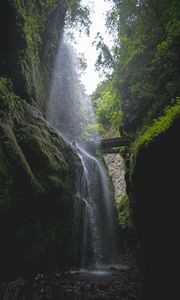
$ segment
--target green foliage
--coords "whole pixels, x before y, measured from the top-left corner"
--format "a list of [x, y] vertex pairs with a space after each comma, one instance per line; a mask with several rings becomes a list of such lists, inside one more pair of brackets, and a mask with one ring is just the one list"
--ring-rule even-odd
[[145, 147], [149, 145], [148, 144], [152, 142], [152, 140], [165, 131], [169, 128], [175, 119], [179, 116], [180, 116], [180, 97], [177, 97], [175, 101], [172, 100], [172, 106], [166, 107], [162, 116], [155, 120], [151, 126], [145, 130], [143, 134], [137, 137], [131, 147], [131, 159], [132, 169], [133, 171], [133, 166], [135, 163], [136, 158], [137, 154], [141, 147]]
[[[112, 9], [108, 14], [107, 25], [112, 35], [116, 36], [113, 58], [113, 77], [120, 94], [122, 103], [123, 118], [122, 129], [123, 133], [130, 135], [138, 135], [141, 131], [142, 127], [147, 128], [151, 123], [152, 119], [156, 118], [161, 115], [162, 110], [170, 103], [170, 99], [179, 96], [179, 89], [180, 83], [179, 70], [180, 60], [179, 62], [180, 18], [180, 2], [176, 0], [171, 1], [165, 0], [152, 1], [146, 0], [139, 1], [135, 0], [128, 1], [124, 0], [113, 0], [114, 5]], [[106, 63], [99, 65], [106, 67]]]
[[64, 1], [68, 8], [67, 10], [66, 19], [66, 27], [69, 28], [79, 28], [80, 32], [83, 29], [85, 29], [86, 33], [89, 34], [89, 26], [91, 22], [90, 21], [89, 15], [90, 13], [90, 9], [88, 5], [83, 5], [81, 4], [81, 0], [71, 0], [69, 1]]
[[20, 98], [13, 94], [12, 85], [11, 81], [6, 79], [7, 78], [0, 77], [0, 120], [2, 120], [5, 118], [9, 117], [13, 112], [16, 106], [16, 102]]
[[99, 32], [98, 32], [93, 43], [93, 45], [96, 45], [96, 50], [100, 51], [95, 65], [97, 71], [98, 70], [99, 72], [102, 71], [100, 70], [105, 68], [107, 74], [107, 70], [111, 73], [114, 61], [113, 57], [109, 48], [107, 44], [105, 44], [104, 40], [100, 34]]
[[124, 230], [128, 230], [130, 227], [130, 221], [129, 204], [129, 199], [127, 194], [125, 194], [121, 199], [119, 203], [118, 212], [118, 223], [120, 227], [120, 229]]
[[[34, 99], [41, 110], [45, 110], [45, 103], [49, 88], [53, 65], [59, 43], [59, 40], [63, 30], [66, 17], [66, 23], [75, 24], [84, 27], [89, 25], [88, 12], [88, 7], [81, 7], [81, 1], [77, 0], [65, 1], [67, 0], [33, 0], [29, 1], [17, 0], [11, 0], [2, 6], [3, 8], [7, 6], [7, 8], [4, 12], [8, 25], [3, 36], [4, 40], [2, 42], [5, 46], [0, 51], [0, 73], [2, 69], [2, 75], [6, 76], [12, 80], [16, 93], [22, 98], [27, 99], [31, 104]], [[3, 15], [2, 10], [0, 15]], [[82, 62], [84, 67], [86, 65]]]
[[82, 134], [81, 132], [80, 138], [86, 140], [92, 139], [92, 137], [96, 137], [97, 133], [97, 132], [101, 135], [103, 135], [105, 132], [105, 130], [101, 123], [97, 123], [95, 124], [88, 124], [86, 125], [85, 123], [82, 129]]
[[[30, 101], [35, 100], [39, 107], [43, 108], [47, 91], [45, 86], [45, 82], [49, 74], [47, 74], [47, 67], [42, 66], [42, 61], [44, 54], [49, 55], [50, 46], [46, 46], [44, 39], [45, 32], [56, 48], [58, 44], [58, 35], [54, 35], [54, 24], [56, 19], [62, 25], [58, 27], [62, 30], [63, 22], [63, 16], [65, 13], [65, 8], [60, 7], [58, 0], [44, 0], [46, 1], [38, 0], [27, 1], [17, 0], [11, 0], [10, 3], [11, 9], [16, 18], [12, 24], [15, 28], [10, 28], [12, 35], [12, 43], [8, 45], [10, 53], [14, 50], [15, 55], [11, 57], [7, 57], [6, 59], [13, 63], [14, 67], [8, 75], [13, 82], [17, 93], [22, 97]], [[50, 39], [50, 34], [48, 34], [48, 26], [51, 26], [52, 35]], [[13, 39], [17, 39], [17, 44], [13, 45]], [[54, 20], [52, 22], [52, 16], [54, 16]], [[55, 17], [55, 13], [59, 18]], [[48, 65], [48, 60], [45, 64]], [[44, 48], [42, 49], [42, 43]], [[9, 19], [9, 23], [11, 23]]]
[[92, 97], [95, 109], [97, 122], [98, 123], [100, 128], [104, 128], [104, 130], [108, 130], [112, 127], [117, 132], [119, 131], [119, 127], [122, 119], [121, 106], [121, 100], [117, 90], [114, 88], [114, 84], [113, 79], [109, 79], [98, 86]]

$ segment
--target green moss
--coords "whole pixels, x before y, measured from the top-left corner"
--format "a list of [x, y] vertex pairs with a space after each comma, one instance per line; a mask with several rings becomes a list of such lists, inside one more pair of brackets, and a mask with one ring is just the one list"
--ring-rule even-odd
[[10, 274], [16, 264], [17, 273], [23, 265], [23, 270], [27, 268], [37, 269], [41, 266], [65, 265], [72, 264], [73, 257], [72, 237], [73, 215], [73, 205], [75, 196], [75, 184], [76, 176], [81, 176], [81, 166], [79, 158], [67, 143], [48, 125], [40, 111], [43, 110], [47, 96], [55, 56], [60, 36], [63, 30], [65, 11], [76, 2], [78, 7], [80, 1], [48, 0], [34, 0], [28, 1], [16, 0], [4, 1], [6, 9], [2, 20], [7, 20], [8, 27], [4, 34], [6, 51], [2, 51], [0, 67], [2, 74], [12, 80], [0, 77], [0, 226], [1, 245], [0, 250], [0, 263], [11, 270], [6, 272]]
[[12, 86], [6, 79], [0, 78], [0, 105], [2, 109], [0, 116], [0, 213], [1, 231], [8, 227], [9, 231], [8, 238], [0, 241], [5, 250], [0, 250], [0, 264], [2, 263], [1, 258], [8, 261], [10, 257], [1, 255], [1, 251], [4, 253], [8, 247], [7, 239], [11, 242], [15, 249], [15, 261], [26, 267], [35, 269], [45, 265], [47, 260], [50, 266], [60, 263], [62, 265], [70, 263], [69, 257], [72, 257], [72, 252], [68, 257], [64, 250], [68, 248], [71, 253], [73, 248], [65, 246], [65, 243], [72, 240], [71, 232], [73, 219], [72, 212], [75, 190], [75, 174], [80, 170], [79, 177], [81, 173], [81, 167], [79, 158], [69, 145], [47, 124], [40, 111], [18, 97], [13, 92]]
[[27, 178], [30, 183], [32, 188], [35, 187], [35, 189], [41, 189], [31, 170], [21, 149], [18, 144], [15, 136], [13, 130], [12, 117], [17, 109], [20, 101], [23, 103], [23, 101], [13, 93], [12, 86], [10, 82], [5, 79], [1, 77], [0, 80], [0, 142], [0, 183], [1, 187], [0, 192], [0, 209], [5, 209], [9, 208], [12, 203], [13, 186], [14, 186], [16, 181], [13, 176], [13, 169], [16, 168], [16, 171], [21, 170], [21, 173]]
[[166, 131], [177, 117], [180, 116], [180, 97], [177, 97], [175, 101], [172, 102], [172, 106], [167, 107], [164, 111], [162, 116], [157, 119], [153, 123], [142, 135], [138, 136], [134, 142], [133, 143], [130, 150], [131, 154], [131, 164], [130, 169], [131, 167], [131, 172], [132, 174], [133, 170], [136, 160], [137, 155], [139, 151], [142, 147], [146, 147], [159, 135]]
[[69, 16], [73, 15], [72, 21], [78, 22], [87, 26], [88, 20], [88, 11], [86, 8], [82, 8], [79, 0], [65, 1], [67, 0], [33, 0], [29, 1], [17, 0], [9, 0], [11, 1], [2, 0], [3, 3], [2, 7], [7, 9], [2, 9], [0, 13], [1, 20], [6, 20], [5, 31], [2, 30], [3, 34], [2, 46], [0, 65], [0, 71], [3, 76], [10, 78], [13, 83], [16, 94], [30, 103], [35, 102], [37, 106], [41, 111], [45, 112], [46, 106], [46, 101], [49, 94], [50, 83], [51, 81], [54, 63], [60, 38], [62, 34], [64, 26], [66, 13], [69, 11]]
[[118, 215], [118, 223], [121, 229], [124, 230], [129, 229], [130, 227], [130, 221], [129, 204], [129, 199], [127, 194], [125, 194], [121, 199], [119, 202]]
[[[15, 26], [15, 33], [20, 39], [18, 54], [14, 63], [17, 64], [16, 69], [16, 74], [12, 79], [18, 87], [18, 94], [29, 99], [31, 103], [35, 100], [39, 108], [43, 109], [45, 105], [45, 101], [47, 96], [47, 92], [56, 51], [58, 45], [60, 32], [62, 31], [64, 23], [64, 19], [67, 8], [66, 2], [55, 0], [43, 0], [45, 1], [37, 0], [28, 1], [16, 0], [12, 0], [11, 4], [13, 12], [16, 17], [16, 24], [12, 24]], [[22, 80], [21, 86], [19, 86], [19, 80], [20, 76]], [[19, 77], [14, 80], [15, 76]]]
[[[0, 144], [0, 187], [1, 185], [0, 192], [0, 210], [5, 210], [9, 208], [11, 203], [12, 187], [13, 178], [9, 177], [9, 175], [7, 171], [7, 167], [6, 158], [2, 150], [2, 146]], [[2, 173], [4, 177], [4, 180], [2, 179]], [[0, 129], [1, 131], [1, 127]]]
[[12, 114], [15, 109], [16, 105], [16, 101], [17, 101], [19, 97], [18, 97], [14, 94], [12, 89], [12, 85], [11, 81], [3, 77], [0, 77], [0, 119], [6, 118]]

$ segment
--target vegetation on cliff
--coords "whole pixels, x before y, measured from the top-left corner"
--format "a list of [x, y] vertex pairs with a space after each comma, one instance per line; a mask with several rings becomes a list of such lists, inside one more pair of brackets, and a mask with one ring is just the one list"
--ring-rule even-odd
[[2, 44], [0, 48], [0, 74], [5, 77], [10, 78], [14, 86], [15, 93], [26, 100], [31, 104], [34, 100], [41, 111], [45, 109], [47, 96], [50, 84], [53, 65], [60, 37], [62, 33], [65, 22], [71, 24], [80, 22], [84, 26], [88, 26], [88, 8], [81, 6], [79, 0], [63, 1], [52, 0], [38, 1], [33, 0], [29, 1], [13, 0], [8, 1], [2, 0], [0, 4], [0, 32], [2, 36]]
[[[62, 266], [72, 264], [73, 253], [68, 253], [71, 248], [69, 244], [72, 239], [73, 215], [73, 202], [75, 198], [75, 172], [81, 176], [81, 167], [80, 162], [70, 146], [65, 143], [57, 134], [53, 129], [48, 126], [41, 113], [35, 108], [15, 95], [11, 86], [5, 78], [0, 78], [0, 106], [1, 110], [0, 119], [0, 220], [1, 227], [0, 232], [1, 245], [0, 254], [0, 261], [3, 271], [6, 270], [3, 275], [16, 273], [41, 268], [44, 266], [51, 268], [56, 265], [60, 264]], [[11, 250], [13, 247], [13, 254]]]
[[[107, 72], [108, 78], [103, 84], [99, 86], [95, 93], [96, 103], [98, 103], [97, 110], [97, 117], [104, 126], [111, 113], [112, 107], [119, 119], [119, 125], [121, 134], [136, 136], [142, 133], [148, 127], [152, 124], [153, 120], [161, 115], [165, 107], [172, 105], [171, 100], [179, 96], [179, 88], [180, 84], [179, 79], [179, 51], [180, 27], [179, 20], [180, 4], [178, 0], [168, 1], [161, 0], [155, 1], [144, 0], [140, 1], [125, 1], [113, 0], [114, 5], [107, 18], [107, 25], [110, 31], [115, 37], [115, 45], [110, 53], [101, 40], [97, 41], [97, 47], [102, 49], [98, 63], [98, 67], [106, 69], [108, 61], [111, 69], [111, 75], [109, 75], [109, 68]], [[111, 86], [111, 90], [110, 94], [111, 100], [103, 96], [106, 92], [107, 86]], [[106, 109], [105, 113], [106, 118], [101, 119], [102, 111]], [[112, 104], [106, 108], [108, 102]], [[109, 122], [113, 125], [113, 119]], [[115, 124], [117, 128], [117, 121]]]
[[156, 138], [160, 135], [164, 133], [173, 123], [179, 116], [180, 118], [180, 97], [177, 97], [176, 100], [172, 101], [172, 106], [169, 106], [165, 108], [162, 115], [157, 119], [153, 121], [152, 125], [145, 130], [142, 135], [139, 135], [132, 144], [130, 149], [131, 153], [131, 174], [133, 171], [133, 167], [135, 163], [138, 152], [143, 147], [148, 147], [149, 144]]
[[[71, 147], [47, 124], [42, 114], [45, 109], [55, 56], [65, 22], [71, 26], [79, 22], [88, 30], [88, 8], [80, 6], [80, 0], [36, 0], [27, 1], [17, 0], [1, 0], [0, 5], [0, 32], [2, 39], [0, 50], [0, 238], [1, 245], [0, 252], [0, 275], [7, 276], [43, 268], [52, 269], [58, 266], [62, 268], [78, 264], [74, 259], [75, 241], [72, 232], [75, 225], [73, 217], [74, 199], [80, 196], [75, 194], [75, 178], [81, 179], [82, 171], [79, 158]], [[97, 44], [97, 48], [102, 50], [98, 59], [97, 68], [108, 68], [107, 78], [96, 90], [92, 96], [97, 115], [98, 127], [103, 134], [110, 130], [117, 135], [128, 135], [133, 141], [129, 148], [124, 148], [125, 157], [127, 166], [126, 175], [127, 190], [130, 201], [131, 212], [126, 194], [119, 205], [119, 222], [121, 229], [130, 229], [129, 220], [132, 212], [140, 236], [139, 240], [151, 246], [142, 229], [145, 223], [149, 238], [154, 228], [153, 236], [157, 226], [164, 201], [158, 202], [161, 197], [161, 191], [154, 196], [158, 187], [157, 183], [163, 170], [161, 186], [162, 191], [164, 182], [168, 185], [165, 165], [171, 176], [173, 172], [171, 164], [165, 163], [165, 155], [161, 161], [162, 147], [158, 144], [159, 140], [166, 148], [168, 141], [175, 142], [169, 136], [178, 131], [174, 124], [180, 116], [179, 82], [179, 42], [180, 32], [179, 20], [180, 4], [178, 0], [159, 0], [155, 1], [145, 0], [113, 0], [114, 5], [108, 15], [107, 22], [108, 28], [115, 37], [115, 45], [112, 53], [101, 39]], [[168, 193], [163, 192], [163, 199], [168, 203], [163, 225], [168, 217], [169, 199], [176, 199], [175, 193], [170, 194], [171, 190], [177, 191], [171, 178]], [[155, 215], [155, 227], [151, 226], [152, 217], [145, 219], [149, 212], [145, 206], [146, 199], [151, 213]], [[143, 192], [141, 184], [142, 169], [146, 188]], [[157, 163], [152, 169], [148, 160], [149, 156]], [[158, 172], [153, 182], [153, 188], [150, 188], [154, 170]], [[157, 148], [160, 154], [155, 161]], [[151, 205], [152, 198], [156, 200], [155, 204]], [[79, 203], [83, 211], [84, 204]], [[165, 250], [160, 245], [159, 250]], [[147, 176], [147, 169], [151, 171]], [[164, 231], [159, 230], [159, 235]], [[154, 246], [151, 251], [156, 251]]]
[[58, 265], [62, 268], [77, 263], [74, 258], [72, 243], [73, 243], [73, 207], [75, 196], [75, 174], [81, 179], [81, 164], [77, 155], [65, 141], [48, 125], [42, 114], [45, 108], [56, 52], [63, 29], [65, 21], [70, 24], [80, 22], [83, 27], [88, 25], [88, 8], [80, 6], [80, 0], [65, 1], [49, 0], [41, 1], [1, 0], [0, 5], [0, 33], [2, 37], [2, 42], [0, 48], [0, 240], [1, 244], [0, 255], [0, 263], [1, 267], [0, 276], [9, 277], [25, 272], [45, 268], [50, 269]]
[[[93, 95], [94, 104], [101, 134], [107, 134], [110, 130], [116, 135], [125, 135], [131, 138], [132, 144], [131, 146], [121, 150], [126, 162], [126, 177], [127, 191], [131, 202], [130, 209], [132, 214], [134, 209], [133, 204], [134, 193], [130, 179], [135, 170], [136, 158], [141, 148], [148, 147], [153, 141], [170, 127], [179, 115], [180, 111], [179, 100], [180, 90], [179, 63], [179, 53], [180, 25], [179, 21], [180, 13], [180, 3], [178, 0], [168, 1], [161, 0], [153, 1], [145, 0], [139, 1], [113, 0], [113, 5], [107, 16], [107, 26], [110, 32], [114, 37], [114, 46], [111, 50], [104, 43], [100, 35], [97, 35], [96, 43], [97, 49], [101, 49], [99, 57], [97, 61], [97, 69], [107, 74], [106, 79], [97, 88]], [[128, 222], [123, 223], [124, 216], [128, 210], [128, 204], [123, 209], [123, 202], [120, 216], [122, 223], [128, 226]]]
[[[111, 85], [113, 89], [111, 100], [107, 99], [112, 105], [114, 101], [114, 92], [118, 95], [120, 110], [119, 128], [122, 135], [126, 135], [132, 138], [132, 143], [123, 153], [126, 163], [126, 182], [129, 199], [130, 216], [136, 230], [138, 245], [138, 253], [145, 277], [144, 294], [144, 299], [178, 299], [179, 289], [175, 268], [179, 254], [177, 250], [177, 237], [179, 233], [178, 202], [179, 186], [178, 179], [179, 149], [180, 93], [179, 59], [180, 45], [180, 2], [176, 0], [157, 0], [153, 1], [145, 0], [137, 1], [113, 0], [114, 5], [107, 19], [107, 24], [115, 38], [115, 46], [111, 53], [112, 60], [107, 59], [107, 49], [102, 43], [102, 51], [98, 67], [106, 67], [105, 61], [110, 63], [111, 75], [108, 74], [106, 81], [99, 86], [94, 95], [100, 98], [95, 100], [100, 106], [97, 110], [97, 118], [105, 127], [107, 118], [111, 112], [111, 105], [108, 110], [106, 106], [107, 100], [103, 100], [106, 85]], [[128, 206], [122, 202], [122, 210], [120, 214], [121, 226], [127, 226], [126, 214]], [[102, 113], [106, 108], [105, 118], [100, 118]], [[101, 94], [97, 94], [100, 89]], [[119, 105], [116, 110], [119, 111]], [[112, 120], [109, 125], [112, 126]]]
[[122, 121], [122, 114], [120, 97], [118, 92], [114, 87], [114, 81], [112, 80], [108, 80], [97, 87], [97, 88], [93, 94], [92, 97], [95, 109], [97, 122], [100, 135], [110, 131], [111, 130], [115, 131], [115, 135], [119, 135], [119, 127]]

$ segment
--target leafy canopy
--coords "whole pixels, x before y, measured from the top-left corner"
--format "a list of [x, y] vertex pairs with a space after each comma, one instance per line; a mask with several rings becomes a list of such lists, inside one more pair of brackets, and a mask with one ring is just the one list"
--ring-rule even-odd
[[[113, 87], [121, 101], [121, 107], [116, 108], [122, 110], [123, 117], [121, 128], [123, 134], [133, 135], [137, 135], [150, 125], [154, 119], [159, 117], [166, 106], [171, 106], [171, 99], [179, 96], [180, 77], [179, 77], [180, 55], [180, 1], [178, 0], [113, 0], [113, 5], [112, 10], [108, 12], [107, 19], [107, 26], [110, 32], [115, 38], [115, 43], [112, 55], [112, 59], [106, 58], [107, 48], [99, 41], [98, 46], [101, 50], [101, 57], [105, 58], [96, 62], [102, 70], [108, 73], [108, 68], [113, 66]], [[112, 101], [109, 100], [109, 111], [106, 115], [111, 114], [111, 110], [114, 94], [111, 89]], [[104, 107], [107, 107], [107, 100], [104, 96]], [[116, 110], [117, 114], [120, 111]]]

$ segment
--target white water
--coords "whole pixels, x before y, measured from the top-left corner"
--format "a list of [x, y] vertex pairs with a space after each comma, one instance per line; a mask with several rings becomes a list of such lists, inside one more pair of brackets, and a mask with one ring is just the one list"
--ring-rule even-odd
[[[50, 94], [48, 103], [47, 108], [47, 119], [51, 125], [63, 134], [65, 138], [71, 141], [85, 134], [87, 135], [87, 127], [91, 128], [95, 123], [94, 118], [94, 114], [90, 96], [86, 95], [85, 92], [84, 87], [80, 81], [79, 65], [77, 56], [71, 44], [66, 41], [67, 39], [66, 34], [64, 34], [60, 41], [58, 51], [54, 68], [53, 79], [51, 85]], [[97, 138], [97, 131], [92, 128], [90, 134], [89, 132], [89, 137], [93, 138]]]
[[49, 100], [47, 110], [47, 119], [52, 126], [70, 143], [74, 145], [74, 149], [79, 157], [83, 168], [83, 173], [81, 177], [77, 172], [76, 185], [76, 193], [74, 201], [74, 232], [73, 236], [74, 244], [75, 262], [78, 267], [85, 268], [89, 267], [96, 269], [100, 268], [104, 264], [113, 264], [115, 250], [114, 215], [113, 199], [109, 182], [103, 164], [91, 153], [83, 148], [78, 141], [81, 137], [85, 137], [91, 140], [97, 139], [98, 135], [95, 129], [95, 121], [91, 99], [84, 93], [84, 89], [78, 78], [79, 74], [78, 62], [75, 53], [72, 48], [72, 45], [67, 42], [63, 37], [60, 42], [57, 58], [55, 64], [53, 77]]
[[[105, 265], [101, 266], [97, 269], [92, 270], [82, 269], [78, 270], [78, 271], [78, 273], [90, 275], [101, 276], [108, 276], [113, 274], [114, 273], [121, 271], [129, 270], [129, 266], [127, 265], [123, 265], [115, 264], [113, 265]], [[71, 271], [70, 273], [72, 274], [76, 274], [77, 272], [77, 271]]]

